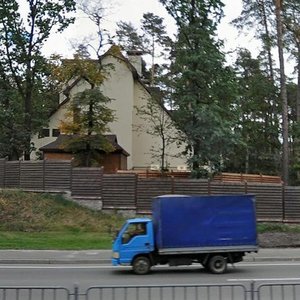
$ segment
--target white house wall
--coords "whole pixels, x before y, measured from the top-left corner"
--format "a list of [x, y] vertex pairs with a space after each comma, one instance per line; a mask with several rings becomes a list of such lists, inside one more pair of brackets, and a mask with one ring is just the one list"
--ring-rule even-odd
[[[142, 118], [140, 114], [137, 114], [137, 109], [141, 109], [142, 107], [146, 107], [147, 103], [150, 98], [150, 94], [145, 91], [145, 90], [139, 82], [136, 82], [135, 87], [135, 100], [133, 118], [133, 144], [135, 145], [133, 149], [133, 166], [137, 169], [141, 167], [145, 168], [154, 167], [158, 166], [160, 169], [161, 162], [157, 155], [162, 147], [162, 142], [160, 137], [149, 134], [147, 131], [152, 124], [149, 122], [145, 122], [144, 118]], [[183, 166], [187, 163], [184, 157], [178, 157], [183, 150], [184, 150], [182, 146], [180, 147], [175, 143], [166, 147], [166, 162], [169, 169], [177, 170], [177, 166]], [[174, 137], [178, 135], [178, 131], [174, 128], [168, 132], [166, 131], [167, 134]], [[165, 114], [165, 118], [170, 119], [170, 116], [161, 108], [163, 114]], [[153, 152], [151, 152], [151, 148], [155, 148], [155, 157], [153, 157]]]

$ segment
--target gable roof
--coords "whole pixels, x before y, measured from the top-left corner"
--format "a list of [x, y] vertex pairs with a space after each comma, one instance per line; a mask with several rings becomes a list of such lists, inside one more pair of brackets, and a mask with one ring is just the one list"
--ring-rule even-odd
[[[60, 134], [55, 141], [52, 142], [38, 149], [41, 151], [49, 153], [49, 152], [64, 153], [69, 153], [69, 151], [64, 150], [64, 147], [65, 143], [73, 137], [72, 135], [68, 135]], [[109, 142], [114, 148], [115, 150], [111, 153], [121, 153], [126, 156], [129, 156], [129, 153], [118, 144], [117, 137], [116, 135], [111, 134], [109, 135], [105, 135], [106, 138]]]
[[[149, 94], [151, 94], [151, 89], [147, 87], [138, 73], [136, 69], [131, 63], [128, 58], [123, 55], [120, 49], [121, 48], [116, 45], [112, 45], [108, 51], [101, 56], [101, 60], [102, 59], [108, 56], [111, 56], [123, 62], [127, 67], [132, 74], [134, 80], [138, 81]], [[71, 84], [66, 86], [62, 92], [66, 97], [66, 99], [59, 104], [50, 114], [50, 116], [51, 116], [62, 106], [70, 100], [69, 95], [71, 90], [82, 80], [89, 82], [88, 78], [85, 76], [77, 76]], [[73, 61], [75, 60], [73, 59], [65, 59], [64, 62]], [[89, 60], [98, 64], [98, 60], [93, 59]]]

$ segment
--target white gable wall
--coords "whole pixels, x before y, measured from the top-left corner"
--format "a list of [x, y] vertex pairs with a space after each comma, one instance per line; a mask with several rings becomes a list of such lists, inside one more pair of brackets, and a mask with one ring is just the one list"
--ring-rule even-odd
[[107, 96], [113, 99], [110, 104], [109, 107], [115, 110], [116, 119], [113, 123], [109, 124], [110, 130], [112, 134], [116, 134], [118, 140], [118, 144], [131, 155], [127, 159], [127, 165], [129, 169], [132, 168], [132, 154], [133, 150], [132, 137], [132, 117], [134, 97], [134, 80], [131, 72], [128, 68], [125, 63], [110, 56], [108, 56], [102, 63], [114, 63], [114, 69], [110, 71], [110, 75], [101, 87], [102, 92]]

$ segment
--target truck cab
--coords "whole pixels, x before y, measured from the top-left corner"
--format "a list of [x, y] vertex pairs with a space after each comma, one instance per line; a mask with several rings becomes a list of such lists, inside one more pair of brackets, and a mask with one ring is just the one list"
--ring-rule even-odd
[[117, 235], [114, 241], [113, 246], [112, 263], [114, 266], [121, 265], [132, 265], [135, 272], [140, 274], [148, 272], [150, 267], [150, 254], [154, 249], [154, 245], [153, 224], [151, 219], [145, 218], [136, 218], [127, 220]]

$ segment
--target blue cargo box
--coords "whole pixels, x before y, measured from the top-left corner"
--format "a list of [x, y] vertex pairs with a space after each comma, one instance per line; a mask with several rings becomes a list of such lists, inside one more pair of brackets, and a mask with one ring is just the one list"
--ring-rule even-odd
[[213, 249], [217, 247], [231, 248], [236, 246], [247, 249], [257, 245], [256, 221], [255, 208], [255, 197], [252, 195], [227, 195], [205, 196], [166, 195], [157, 197], [153, 201], [153, 219], [156, 247], [160, 250], [174, 248], [178, 249], [183, 248], [187, 249], [192, 248], [196, 249], [200, 247], [209, 248]]

